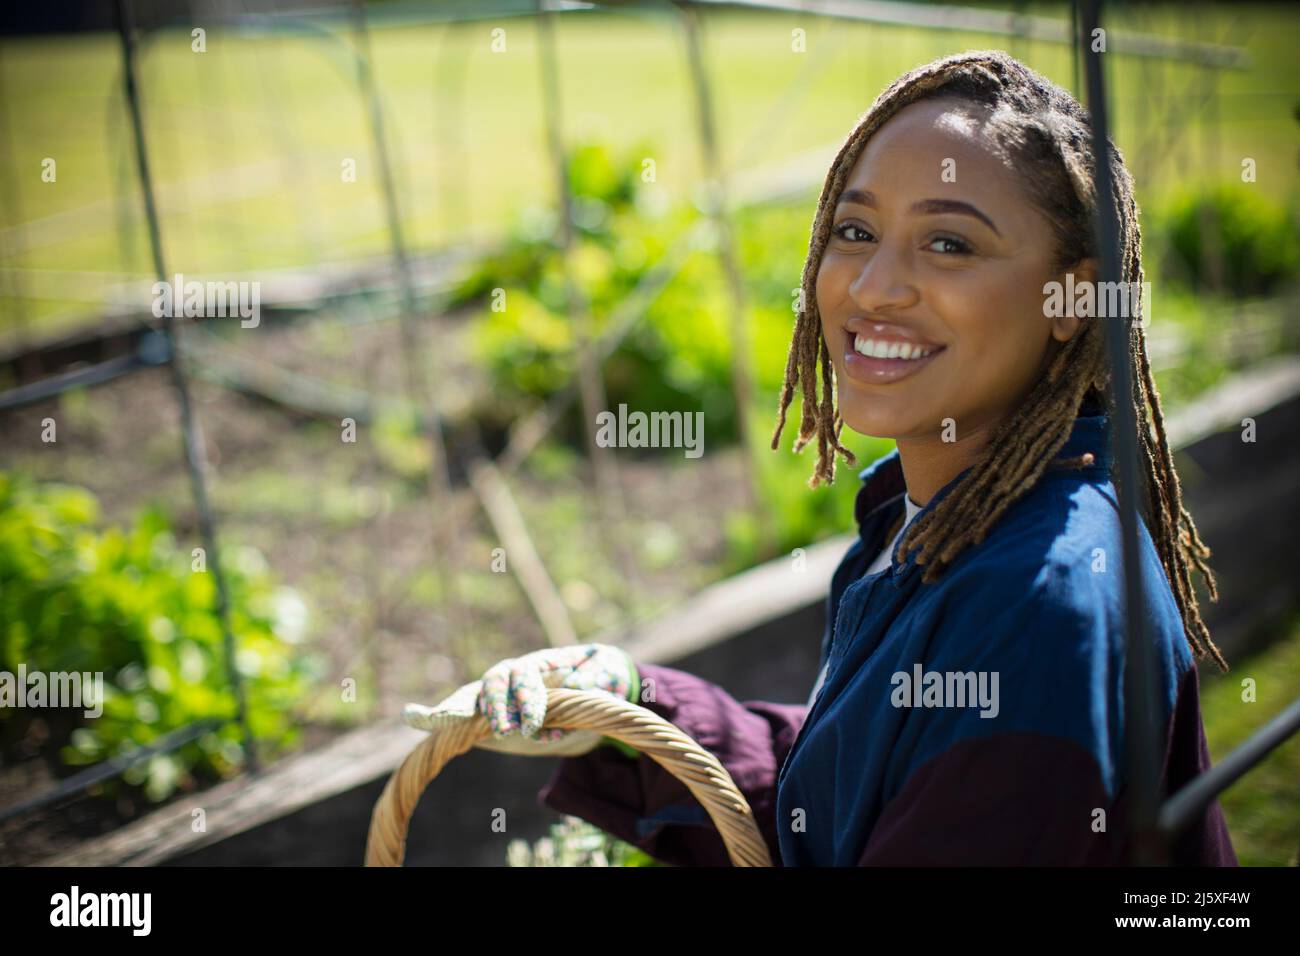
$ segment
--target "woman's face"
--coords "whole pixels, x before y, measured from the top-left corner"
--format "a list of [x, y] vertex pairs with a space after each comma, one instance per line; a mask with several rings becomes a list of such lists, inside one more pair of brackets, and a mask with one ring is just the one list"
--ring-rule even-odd
[[1077, 319], [1045, 317], [1043, 285], [1053, 279], [1054, 238], [1047, 220], [1026, 196], [1019, 177], [985, 141], [981, 129], [985, 112], [977, 105], [937, 100], [911, 104], [897, 113], [872, 137], [855, 165], [833, 213], [832, 232], [817, 273], [816, 292], [822, 327], [836, 371], [839, 409], [848, 426], [861, 434], [899, 439], [965, 439], [984, 434], [1022, 401], [1044, 368], [1052, 338], [1064, 341], [1077, 329]]

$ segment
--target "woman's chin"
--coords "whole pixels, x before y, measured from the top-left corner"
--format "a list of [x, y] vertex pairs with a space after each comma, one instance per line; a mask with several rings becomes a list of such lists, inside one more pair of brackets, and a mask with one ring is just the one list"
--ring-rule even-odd
[[840, 412], [848, 429], [858, 434], [873, 438], [895, 440], [913, 435], [922, 430], [922, 423], [915, 414], [901, 416], [882, 414], [882, 410], [878, 407], [869, 410], [856, 409], [846, 404], [841, 406]]

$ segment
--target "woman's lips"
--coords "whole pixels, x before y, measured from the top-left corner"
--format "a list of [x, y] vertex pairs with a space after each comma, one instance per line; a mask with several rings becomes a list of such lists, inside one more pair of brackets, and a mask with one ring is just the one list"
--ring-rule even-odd
[[[891, 384], [913, 375], [926, 366], [945, 350], [944, 346], [917, 343], [889, 335], [883, 336], [873, 335], [869, 332], [856, 334], [850, 331], [847, 335], [844, 359], [845, 370], [848, 377], [867, 384]], [[863, 354], [857, 346], [860, 340], [864, 349], [876, 355]], [[900, 357], [904, 355], [916, 356], [918, 351], [923, 353], [916, 357]], [[881, 352], [896, 357], [880, 357]]]

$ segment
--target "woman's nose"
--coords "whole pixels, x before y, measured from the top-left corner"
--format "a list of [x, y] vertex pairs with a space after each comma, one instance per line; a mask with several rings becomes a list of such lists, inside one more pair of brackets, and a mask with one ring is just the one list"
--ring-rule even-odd
[[870, 256], [865, 257], [860, 270], [850, 285], [849, 293], [857, 307], [867, 312], [882, 311], [892, 308], [902, 308], [914, 305], [919, 297], [918, 292], [913, 282], [911, 250], [902, 243], [882, 241]]

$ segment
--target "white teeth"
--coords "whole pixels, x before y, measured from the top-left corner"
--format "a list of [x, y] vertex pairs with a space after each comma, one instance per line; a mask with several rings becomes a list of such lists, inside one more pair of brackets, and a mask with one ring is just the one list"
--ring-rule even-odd
[[895, 341], [874, 340], [855, 334], [854, 347], [858, 353], [871, 357], [879, 358], [913, 360], [924, 357], [932, 353], [934, 349], [921, 346], [917, 344]]

